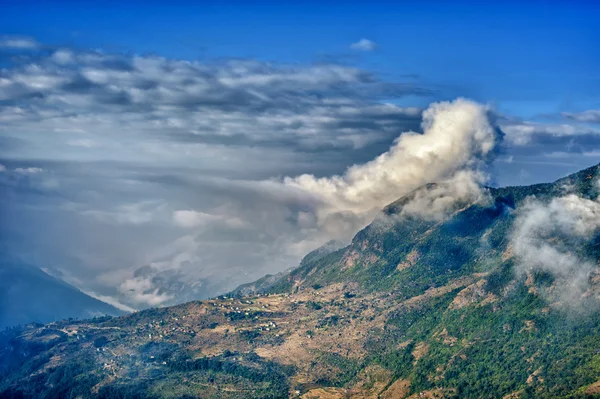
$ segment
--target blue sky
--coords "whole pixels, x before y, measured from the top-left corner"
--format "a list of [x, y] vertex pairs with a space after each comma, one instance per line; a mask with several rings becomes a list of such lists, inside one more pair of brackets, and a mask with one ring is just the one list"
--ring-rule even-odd
[[[354, 57], [350, 61], [389, 76], [412, 74], [439, 87], [441, 97], [467, 96], [482, 101], [496, 101], [500, 110], [525, 117], [566, 110], [575, 111], [598, 106], [600, 49], [599, 5], [594, 2], [442, 2], [358, 2], [354, 5], [335, 2], [304, 2], [300, 5], [289, 2], [131, 2], [124, 6], [116, 2], [93, 4], [89, 2], [20, 2], [5, 2], [0, 22], [5, 34], [34, 36], [43, 43], [139, 53], [154, 53], [173, 58], [194, 59], [212, 57], [240, 57], [290, 63], [318, 62], [321, 57]], [[359, 58], [348, 50], [348, 44], [364, 37], [377, 43], [379, 51]]]
[[59, 2], [3, 1], [0, 8], [0, 244], [11, 257], [36, 264], [93, 295], [124, 307], [137, 308], [173, 303], [230, 289], [235, 285], [295, 265], [304, 254], [331, 239], [347, 240], [371, 219], [377, 210], [422, 184], [441, 180], [454, 181], [457, 191], [445, 194], [452, 198], [470, 196], [479, 184], [514, 185], [550, 181], [600, 162], [600, 5], [590, 2], [388, 2], [235, 2]]

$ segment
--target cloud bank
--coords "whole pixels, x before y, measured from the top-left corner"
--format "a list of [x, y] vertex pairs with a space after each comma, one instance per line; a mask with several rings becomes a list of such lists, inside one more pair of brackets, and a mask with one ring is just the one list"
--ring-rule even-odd
[[387, 81], [366, 70], [338, 64], [283, 65], [251, 60], [184, 61], [149, 55], [119, 54], [35, 45], [20, 52], [13, 47], [7, 55], [7, 67], [0, 71], [0, 159], [6, 170], [0, 174], [1, 235], [12, 255], [44, 267], [87, 292], [133, 308], [164, 305], [216, 294], [258, 277], [294, 266], [306, 253], [333, 239], [348, 240], [386, 205], [427, 182], [445, 182], [406, 207], [406, 212], [432, 218], [442, 217], [455, 202], [479, 200], [487, 162], [495, 153], [500, 137], [488, 107], [465, 99], [431, 104], [425, 109], [395, 105], [402, 96], [429, 96], [436, 91], [413, 83]]
[[282, 176], [296, 176], [306, 172], [324, 177], [342, 172], [351, 163], [365, 163], [385, 150], [403, 131], [419, 129], [422, 108], [397, 106], [392, 101], [407, 95], [428, 96], [434, 92], [413, 82], [389, 82], [366, 70], [339, 64], [285, 65], [245, 59], [186, 61], [150, 55], [121, 54], [44, 46], [31, 39], [9, 38], [1, 43], [5, 67], [0, 70], [0, 208], [2, 245], [16, 258], [43, 266], [58, 276], [99, 297], [111, 297], [129, 308], [162, 305], [215, 294], [266, 274], [294, 266], [303, 255], [342, 231], [348, 237], [363, 221], [341, 212], [320, 212], [323, 202], [309, 191], [284, 184]]
[[22, 156], [33, 158], [59, 157], [63, 160], [125, 160], [147, 162], [152, 160], [180, 164], [198, 164], [197, 156], [206, 156], [206, 147], [218, 148], [215, 166], [219, 157], [229, 157], [234, 149], [289, 150], [308, 153], [330, 151], [337, 149], [362, 149], [385, 142], [407, 128], [418, 124], [420, 109], [399, 107], [380, 100], [408, 95], [430, 95], [432, 91], [411, 83], [384, 82], [372, 73], [352, 67], [332, 64], [298, 65], [281, 65], [249, 60], [228, 60], [201, 63], [151, 56], [125, 55], [78, 51], [60, 48], [24, 54], [11, 58], [11, 67], [0, 70], [0, 119], [6, 137], [22, 145]]
[[[308, 174], [292, 177], [249, 180], [213, 178], [207, 180], [183, 174], [176, 180], [128, 177], [118, 184], [120, 193], [103, 192], [103, 196], [117, 196], [118, 201], [110, 206], [104, 201], [99, 203], [96, 193], [81, 194], [62, 206], [62, 211], [93, 224], [102, 223], [111, 234], [137, 236], [145, 249], [121, 266], [108, 270], [101, 259], [96, 261], [96, 285], [84, 288], [99, 295], [107, 295], [102, 287], [114, 287], [113, 295], [127, 306], [136, 307], [163, 305], [212, 293], [206, 289], [224, 290], [269, 271], [277, 271], [293, 265], [309, 251], [333, 239], [348, 240], [386, 205], [422, 185], [434, 181], [447, 183], [406, 207], [407, 211], [425, 217], [440, 217], [455, 201], [476, 200], [481, 196], [481, 186], [486, 177], [482, 169], [499, 139], [497, 130], [490, 119], [487, 107], [465, 99], [459, 99], [452, 102], [434, 103], [422, 113], [422, 133], [408, 131], [400, 134], [388, 150], [366, 163], [351, 166], [342, 174], [324, 178]], [[126, 246], [118, 244], [111, 247], [111, 257], [122, 251], [139, 251], [130, 240]], [[146, 198], [139, 201], [126, 201], [120, 197], [128, 197], [125, 187]], [[96, 226], [93, 231], [99, 232], [101, 241], [106, 241], [105, 233]], [[73, 233], [80, 233], [81, 226], [76, 226]], [[154, 229], [158, 237], [147, 236]], [[85, 262], [90, 262], [90, 255], [84, 255]], [[185, 281], [196, 283], [182, 286]], [[181, 298], [182, 289], [188, 296]], [[72, 183], [67, 179], [62, 186]], [[77, 245], [76, 238], [70, 245]]]
[[589, 123], [600, 123], [600, 110], [588, 110], [583, 112], [575, 113], [565, 113], [561, 114], [566, 118], [580, 122]]

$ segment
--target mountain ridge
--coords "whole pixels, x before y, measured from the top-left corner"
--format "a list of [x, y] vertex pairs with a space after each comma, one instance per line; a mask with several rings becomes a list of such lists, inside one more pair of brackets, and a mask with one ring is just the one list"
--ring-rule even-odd
[[[440, 397], [549, 398], [594, 397], [600, 395], [600, 317], [597, 306], [600, 296], [600, 235], [595, 228], [589, 237], [563, 242], [571, 256], [594, 265], [578, 298], [582, 312], [561, 295], [561, 276], [548, 269], [523, 268], [514, 226], [532, 209], [541, 210], [556, 201], [578, 198], [597, 204], [599, 167], [595, 165], [549, 184], [487, 189], [489, 200], [454, 207], [444, 218], [425, 218], [404, 214], [397, 204], [355, 235], [350, 245], [307, 261], [261, 292], [226, 296], [169, 307], [137, 312], [124, 317], [68, 322], [10, 330], [0, 336], [0, 396], [12, 397], [169, 398], [397, 398]], [[558, 245], [563, 237], [548, 231], [541, 244]]]
[[[596, 176], [598, 168], [600, 164], [598, 164], [564, 177], [558, 179], [550, 183], [540, 183], [531, 185], [519, 186], [493, 187], [485, 186], [484, 188], [490, 196], [499, 199], [498, 206], [506, 205], [515, 208], [515, 193], [523, 189], [527, 189], [527, 196], [534, 195], [549, 195], [551, 190], [557, 195], [562, 191], [562, 187], [568, 184], [574, 184], [581, 180], [581, 176]], [[267, 275], [254, 282], [244, 284], [231, 292], [234, 293], [242, 293], [246, 294], [262, 292], [268, 292], [269, 288], [281, 289], [282, 285], [276, 286], [282, 279], [290, 274], [294, 271], [306, 265], [306, 256], [298, 266], [286, 270], [275, 275]], [[385, 206], [382, 210], [382, 214], [389, 215], [399, 213], [403, 205], [413, 200], [416, 194], [424, 190], [431, 190], [438, 187], [439, 183], [428, 183], [416, 189]], [[523, 195], [517, 195], [516, 201], [523, 201]], [[325, 254], [325, 256], [342, 248], [341, 247], [336, 250]], [[239, 291], [240, 287], [244, 287], [244, 291]], [[248, 287], [254, 287], [254, 290], [248, 290]], [[586, 193], [590, 190], [588, 186]]]

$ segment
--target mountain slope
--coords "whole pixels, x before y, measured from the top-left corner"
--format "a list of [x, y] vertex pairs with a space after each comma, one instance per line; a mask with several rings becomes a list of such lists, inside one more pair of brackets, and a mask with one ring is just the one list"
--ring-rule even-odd
[[[522, 187], [488, 188], [489, 200], [476, 204], [455, 204], [454, 211], [451, 216], [440, 220], [401, 215], [403, 206], [412, 201], [418, 193], [434, 191], [437, 185], [429, 184], [387, 206], [376, 220], [356, 235], [349, 246], [314, 262], [307, 263], [292, 271], [286, 280], [270, 287], [269, 292], [290, 292], [299, 287], [307, 287], [347, 281], [357, 281], [364, 289], [392, 291], [401, 289], [405, 296], [416, 295], [432, 284], [440, 285], [460, 275], [488, 271], [506, 261], [501, 256], [508, 249], [510, 232], [517, 214], [515, 210], [532, 198], [544, 203], [573, 191], [583, 198], [597, 198], [598, 167], [594, 166], [552, 183]], [[593, 256], [598, 255], [595, 246], [586, 249]], [[486, 245], [481, 244], [485, 238]]]
[[110, 305], [93, 298], [83, 293], [74, 287], [62, 281], [47, 274], [38, 268], [27, 265], [18, 265], [5, 262], [0, 265], [0, 328], [34, 322], [45, 323], [70, 317], [89, 318], [95, 316], [110, 315], [117, 316], [125, 313]]
[[[577, 298], [561, 296], [560, 277], [542, 269], [523, 269], [514, 232], [533, 203], [548, 206], [569, 195], [589, 202], [597, 197], [598, 166], [549, 184], [487, 190], [487, 201], [475, 203], [457, 203], [444, 218], [424, 218], [404, 214], [406, 206], [424, 193], [436, 193], [437, 185], [428, 185], [386, 207], [380, 217], [356, 235], [349, 246], [308, 260], [260, 293], [239, 297], [225, 297], [135, 313], [126, 317], [55, 323], [45, 326], [7, 331], [0, 337], [0, 397], [88, 397], [111, 398], [145, 397], [260, 398], [416, 398], [420, 397], [565, 398], [600, 396], [600, 275], [597, 265], [600, 254], [598, 229], [578, 240], [542, 229], [544, 244], [569, 249], [583, 264], [592, 266], [583, 291]], [[568, 226], [577, 232], [585, 217]]]
[[296, 268], [311, 264], [328, 255], [338, 250], [344, 246], [342, 242], [334, 240], [331, 240], [320, 247], [312, 251], [305, 256], [297, 267], [293, 267], [273, 275], [269, 274], [253, 282], [240, 285], [229, 294], [233, 295], [248, 295], [261, 292], [266, 292], [285, 278]]

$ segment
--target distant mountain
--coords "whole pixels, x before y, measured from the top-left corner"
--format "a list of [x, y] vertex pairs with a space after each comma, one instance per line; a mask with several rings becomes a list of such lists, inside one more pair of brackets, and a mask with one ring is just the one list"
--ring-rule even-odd
[[594, 166], [553, 183], [522, 187], [486, 188], [483, 201], [453, 202], [442, 217], [428, 217], [407, 212], [418, 201], [420, 206], [446, 200], [443, 185], [429, 184], [387, 206], [376, 220], [356, 235], [348, 246], [307, 256], [300, 266], [268, 282], [264, 278], [253, 284], [247, 295], [191, 302], [169, 308], [151, 309], [122, 317], [55, 323], [10, 330], [0, 334], [0, 397], [141, 398], [440, 398], [600, 398], [600, 239], [599, 166]]
[[96, 316], [113, 315], [111, 316], [121, 315], [125, 313], [110, 305], [89, 296], [63, 281], [49, 275], [38, 268], [28, 265], [3, 262], [0, 266], [0, 328], [33, 322], [44, 323], [69, 318], [90, 318]]

